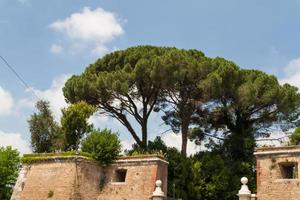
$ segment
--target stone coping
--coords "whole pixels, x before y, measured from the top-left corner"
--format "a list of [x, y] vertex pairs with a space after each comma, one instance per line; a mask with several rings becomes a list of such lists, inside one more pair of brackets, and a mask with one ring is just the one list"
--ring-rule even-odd
[[[23, 164], [44, 163], [48, 162], [73, 161], [77, 160], [78, 161], [85, 161], [97, 163], [98, 162], [90, 157], [88, 157], [80, 155], [66, 155], [68, 156], [57, 154], [58, 155], [52, 154], [48, 156], [44, 156], [46, 155], [42, 153], [40, 157], [39, 154], [30, 154], [34, 156], [31, 157], [27, 155], [26, 159], [29, 159], [29, 161], [23, 163]], [[162, 162], [166, 164], [168, 164], [168, 162], [164, 159], [162, 155], [156, 154], [148, 154], [144, 155], [126, 156], [124, 156], [120, 157], [111, 164], [115, 164], [128, 163], [155, 162]]]
[[267, 147], [257, 148], [254, 153], [255, 156], [273, 155], [288, 154], [296, 154], [300, 153], [300, 145], [296, 145], [294, 146], [273, 147]]
[[158, 161], [163, 162], [167, 164], [169, 164], [165, 159], [160, 156], [156, 155], [148, 155], [144, 156], [143, 155], [139, 156], [121, 157], [115, 161], [113, 162], [118, 164], [123, 163], [129, 163], [146, 162], [156, 162]]

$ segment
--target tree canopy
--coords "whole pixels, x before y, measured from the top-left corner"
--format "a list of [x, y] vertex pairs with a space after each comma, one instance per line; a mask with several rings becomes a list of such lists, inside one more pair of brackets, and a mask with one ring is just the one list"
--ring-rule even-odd
[[91, 106], [82, 101], [79, 102], [75, 104], [73, 104], [66, 108], [62, 109], [62, 116], [61, 121], [62, 131], [64, 135], [64, 148], [67, 150], [78, 150], [81, 138], [82, 138], [84, 134], [89, 132], [92, 130], [93, 126], [87, 122], [87, 120], [95, 111], [95, 109]]
[[94, 130], [90, 133], [88, 134], [86, 138], [84, 138], [82, 142], [82, 146], [81, 151], [90, 153], [93, 157], [95, 159], [100, 162], [101, 165], [105, 166], [109, 164], [117, 158], [121, 152], [121, 143], [119, 139], [117, 134], [112, 132], [111, 130], [105, 129], [101, 131], [99, 130]]
[[[100, 113], [110, 116], [116, 119], [126, 127], [133, 137], [139, 146], [146, 148], [148, 139], [148, 132], [147, 125], [149, 117], [160, 97], [162, 89], [166, 84], [167, 79], [169, 72], [167, 66], [162, 64], [168, 52], [176, 48], [145, 46], [139, 46], [111, 53], [98, 60], [87, 68], [83, 74], [71, 77], [66, 83], [63, 89], [65, 97], [69, 102], [74, 103], [78, 101], [83, 100], [97, 108]], [[140, 132], [136, 131], [128, 119], [129, 115], [135, 120], [140, 127]]]
[[300, 115], [299, 109], [300, 105], [300, 95], [297, 88], [286, 84], [280, 85], [276, 77], [257, 70], [241, 69], [232, 62], [217, 57], [213, 62], [217, 62], [218, 68], [208, 75], [206, 79], [200, 82], [198, 86], [203, 90], [206, 95], [208, 111], [206, 128], [199, 124], [200, 130], [198, 133], [201, 139], [203, 133], [220, 136], [224, 139], [217, 147], [219, 154], [226, 158], [229, 166], [234, 172], [231, 177], [231, 185], [238, 188], [240, 177], [245, 176], [250, 177], [250, 184], [254, 184], [254, 172], [253, 168], [255, 163], [253, 153], [256, 145], [255, 138], [260, 137], [269, 136], [274, 129], [286, 130], [291, 127], [295, 126], [295, 123]]
[[[98, 60], [87, 68], [81, 75], [71, 77], [64, 86], [64, 94], [67, 100], [72, 103], [83, 100], [97, 108], [100, 113], [110, 116], [118, 120], [126, 127], [133, 137], [138, 145], [144, 148], [147, 146], [147, 139], [148, 132], [147, 125], [150, 114], [153, 110], [158, 111], [157, 108], [165, 113], [163, 118], [166, 124], [170, 125], [174, 132], [181, 132], [182, 136], [182, 153], [186, 155], [186, 149], [188, 129], [191, 122], [192, 116], [197, 108], [200, 108], [199, 104], [202, 96], [200, 91], [197, 87], [198, 81], [206, 77], [213, 68], [210, 64], [210, 59], [206, 57], [202, 52], [195, 50], [182, 50], [175, 48], [147, 46], [139, 46], [120, 51], [113, 52]], [[135, 130], [129, 118], [133, 118], [140, 127], [140, 131]]]
[[163, 88], [163, 92], [160, 107], [164, 114], [162, 118], [167, 125], [170, 125], [173, 132], [177, 133], [181, 132], [182, 142], [181, 153], [186, 156], [187, 143], [189, 126], [192, 122], [194, 117], [202, 111], [203, 95], [201, 90], [197, 86], [198, 82], [206, 78], [206, 76], [215, 68], [211, 63], [211, 59], [207, 58], [202, 52], [195, 50], [185, 50], [172, 49], [168, 53], [162, 63], [168, 69], [169, 73], [165, 79], [167, 79], [167, 85]]
[[51, 152], [55, 150], [59, 146], [58, 141], [60, 133], [60, 128], [59, 126], [55, 121], [53, 117], [52, 113], [50, 109], [49, 102], [41, 100], [36, 103], [36, 107], [38, 111], [38, 112], [31, 115], [28, 121], [29, 127], [29, 129], [31, 133], [31, 144], [33, 152], [39, 153], [44, 152]]
[[[199, 87], [203, 90], [210, 105], [210, 113], [208, 119], [213, 128], [223, 132], [226, 139], [234, 139], [236, 135], [240, 135], [242, 140], [254, 138], [261, 136], [267, 136], [272, 132], [274, 124], [285, 131], [287, 127], [295, 126], [295, 121], [300, 117], [300, 95], [297, 88], [288, 84], [280, 85], [276, 77], [257, 70], [253, 70], [241, 69], [233, 63], [223, 59], [217, 58], [214, 62], [218, 63], [218, 69], [209, 74], [207, 78], [199, 83]], [[235, 146], [233, 152], [239, 154], [235, 159], [241, 158], [239, 153], [246, 152], [241, 149], [247, 149], [244, 142], [235, 141], [233, 144], [240, 144]], [[247, 153], [252, 153], [252, 151]]]
[[13, 188], [18, 176], [18, 172], [20, 164], [20, 160], [19, 153], [17, 150], [13, 149], [9, 146], [7, 147], [0, 147], [0, 199], [3, 200], [9, 200], [13, 191]]

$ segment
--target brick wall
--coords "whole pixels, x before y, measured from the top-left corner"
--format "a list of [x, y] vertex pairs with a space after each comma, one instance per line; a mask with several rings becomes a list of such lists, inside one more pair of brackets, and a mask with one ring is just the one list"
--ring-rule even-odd
[[[124, 157], [118, 160], [113, 164], [105, 168], [101, 168], [98, 164], [93, 161], [89, 161], [83, 158], [64, 160], [58, 159], [50, 161], [34, 163], [30, 165], [24, 165], [22, 173], [17, 182], [12, 199], [13, 200], [47, 200], [51, 199], [60, 200], [68, 200], [66, 199], [80, 200], [145, 200], [150, 198], [155, 188], [155, 181], [159, 179], [163, 181], [163, 191], [167, 194], [167, 162], [158, 157], [153, 156], [151, 157], [148, 156], [144, 157]], [[116, 170], [127, 170], [125, 182], [115, 182]], [[49, 196], [52, 193], [53, 195], [50, 199]]]
[[[300, 147], [297, 147], [288, 147], [266, 148], [258, 149], [255, 154], [257, 158], [257, 192], [258, 200], [300, 200], [300, 181], [299, 177], [300, 167]], [[284, 163], [298, 163], [296, 171], [296, 177], [292, 179], [283, 178], [281, 165]]]

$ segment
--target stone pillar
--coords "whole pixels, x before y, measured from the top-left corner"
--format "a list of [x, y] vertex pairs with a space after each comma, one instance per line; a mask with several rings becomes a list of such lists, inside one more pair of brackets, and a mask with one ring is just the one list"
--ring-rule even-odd
[[152, 200], [163, 200], [165, 199], [165, 195], [161, 188], [162, 184], [162, 181], [161, 180], [157, 180], [156, 183], [156, 187], [155, 191], [154, 191], [152, 196]]
[[251, 192], [248, 188], [247, 183], [248, 183], [248, 179], [246, 177], [242, 177], [244, 178], [241, 178], [241, 182], [242, 184], [241, 188], [238, 193], [237, 195], [239, 196], [239, 200], [251, 200]]

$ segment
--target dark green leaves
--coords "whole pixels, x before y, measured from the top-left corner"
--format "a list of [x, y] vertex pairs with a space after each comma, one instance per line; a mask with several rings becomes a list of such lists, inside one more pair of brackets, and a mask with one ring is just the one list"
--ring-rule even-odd
[[109, 130], [105, 129], [101, 131], [93, 130], [82, 142], [82, 146], [81, 150], [84, 152], [90, 153], [94, 159], [98, 160], [99, 161], [101, 165], [107, 165], [114, 161], [119, 155], [121, 151], [121, 144], [119, 139], [117, 135]]
[[9, 147], [3, 148], [5, 147], [0, 147], [0, 199], [3, 200], [9, 200], [13, 190], [13, 188], [18, 176], [18, 171], [20, 163], [20, 161], [19, 152]]
[[[139, 145], [147, 147], [147, 122], [149, 117], [161, 94], [162, 89], [165, 85], [167, 78], [168, 72], [162, 63], [167, 53], [176, 48], [170, 48], [147, 46], [138, 46], [121, 51], [117, 51], [107, 55], [88, 67], [82, 75], [78, 76], [74, 76], [68, 80], [63, 90], [66, 98], [69, 102], [74, 103], [82, 100], [96, 107], [100, 113], [108, 115], [120, 121], [128, 130]], [[135, 130], [128, 120], [128, 115], [132, 116], [140, 126], [140, 131]]]
[[82, 101], [81, 101], [77, 103], [69, 106], [69, 107], [62, 110], [62, 116], [61, 121], [62, 131], [64, 135], [64, 149], [67, 150], [78, 150], [80, 141], [84, 134], [90, 132], [92, 129], [92, 125], [88, 124], [87, 120], [95, 111], [95, 109], [91, 106]]
[[42, 152], [51, 152], [57, 149], [56, 144], [56, 139], [60, 132], [60, 129], [58, 125], [54, 120], [52, 113], [50, 109], [49, 102], [48, 102], [41, 100], [36, 103], [36, 107], [38, 110], [38, 112], [31, 115], [28, 121], [29, 127], [31, 134], [31, 144], [33, 152], [41, 153]]

